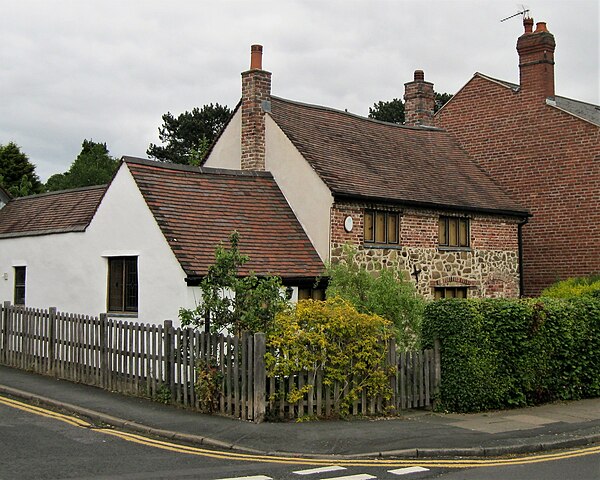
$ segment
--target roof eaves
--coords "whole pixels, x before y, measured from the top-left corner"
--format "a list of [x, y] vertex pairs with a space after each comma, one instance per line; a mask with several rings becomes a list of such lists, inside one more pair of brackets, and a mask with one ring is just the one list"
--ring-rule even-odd
[[489, 214], [520, 217], [530, 217], [533, 215], [527, 210], [516, 210], [501, 208], [492, 208], [472, 206], [467, 206], [444, 204], [432, 202], [426, 202], [404, 199], [393, 199], [381, 197], [362, 195], [337, 191], [333, 192], [334, 198], [338, 199], [348, 200], [348, 199], [374, 202], [393, 205], [403, 205], [411, 207], [416, 207], [432, 209], [454, 210], [464, 212], [484, 213]]

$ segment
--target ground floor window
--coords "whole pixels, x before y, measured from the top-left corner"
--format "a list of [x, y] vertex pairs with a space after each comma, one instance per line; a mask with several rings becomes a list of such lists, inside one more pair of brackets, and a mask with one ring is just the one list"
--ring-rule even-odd
[[304, 300], [308, 299], [319, 300], [325, 300], [325, 289], [321, 288], [308, 288], [298, 287], [298, 300]]
[[138, 280], [137, 257], [112, 257], [108, 259], [108, 311], [118, 313], [136, 313], [138, 310]]
[[450, 298], [467, 298], [468, 287], [434, 287], [434, 295], [435, 299]]
[[18, 266], [14, 268], [15, 277], [14, 292], [14, 305], [25, 305], [26, 276], [26, 266]]

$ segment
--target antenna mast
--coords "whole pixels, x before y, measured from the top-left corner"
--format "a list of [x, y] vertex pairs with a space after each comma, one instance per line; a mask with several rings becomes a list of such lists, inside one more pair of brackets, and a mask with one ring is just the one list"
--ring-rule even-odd
[[523, 5], [521, 6], [522, 10], [512, 15], [501, 20], [499, 21], [502, 22], [503, 22], [519, 15], [523, 15], [525, 19], [526, 18], [530, 18], [528, 14], [530, 10], [524, 6]]

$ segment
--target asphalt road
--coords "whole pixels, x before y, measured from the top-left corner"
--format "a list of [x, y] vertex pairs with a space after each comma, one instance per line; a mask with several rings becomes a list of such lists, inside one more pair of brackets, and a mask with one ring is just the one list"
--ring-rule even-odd
[[313, 480], [349, 477], [353, 480], [384, 479], [495, 479], [560, 480], [569, 479], [600, 480], [600, 449], [596, 448], [594, 454], [577, 456], [586, 451], [576, 450], [562, 454], [560, 460], [550, 460], [552, 454], [542, 461], [531, 463], [540, 457], [517, 459], [520, 464], [459, 468], [451, 460], [420, 464], [399, 460], [387, 460], [385, 465], [375, 461], [348, 462], [344, 465], [323, 461], [312, 464], [305, 460], [241, 457], [229, 452], [176, 446], [161, 440], [149, 439], [97, 426], [93, 428], [85, 421], [39, 408], [0, 403], [0, 480], [23, 479], [203, 479], [212, 480], [243, 477], [254, 477], [258, 480], [278, 479]]

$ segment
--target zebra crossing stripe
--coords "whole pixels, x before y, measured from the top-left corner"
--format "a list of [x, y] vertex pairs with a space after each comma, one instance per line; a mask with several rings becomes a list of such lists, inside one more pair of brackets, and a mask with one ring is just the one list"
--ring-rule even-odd
[[251, 476], [235, 477], [219, 479], [220, 480], [273, 480], [272, 478], [267, 476], [262, 475], [258, 475], [256, 476]]
[[365, 480], [376, 479], [377, 477], [367, 474], [357, 474], [355, 475], [346, 476], [340, 477], [335, 477], [335, 480]]
[[406, 474], [422, 472], [429, 471], [429, 469], [417, 466], [415, 467], [410, 467], [393, 470], [388, 470], [388, 474], [389, 473], [396, 475], [402, 475]]
[[346, 468], [345, 467], [337, 466], [325, 466], [327, 467], [322, 467], [304, 470], [299, 471], [295, 471], [292, 473], [299, 475], [308, 475], [320, 473], [324, 473], [337, 471], [346, 470]]

